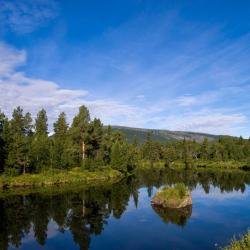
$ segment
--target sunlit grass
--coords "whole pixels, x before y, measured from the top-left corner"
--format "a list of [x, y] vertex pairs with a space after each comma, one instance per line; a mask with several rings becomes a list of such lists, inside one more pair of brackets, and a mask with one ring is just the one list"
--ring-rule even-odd
[[111, 169], [106, 169], [99, 171], [92, 172], [79, 169], [81, 168], [75, 168], [68, 171], [59, 170], [49, 171], [45, 171], [41, 173], [37, 174], [25, 174], [18, 176], [13, 177], [9, 176], [3, 176], [5, 175], [0, 176], [0, 188], [20, 187], [31, 186], [29, 187], [36, 186], [46, 186], [59, 184], [74, 183], [87, 183], [95, 181], [98, 182], [102, 182], [108, 181], [112, 179], [117, 179], [121, 178], [122, 174], [118, 171]]
[[250, 230], [249, 230], [246, 235], [242, 236], [241, 239], [237, 240], [233, 240], [229, 246], [223, 248], [223, 250], [250, 250]]

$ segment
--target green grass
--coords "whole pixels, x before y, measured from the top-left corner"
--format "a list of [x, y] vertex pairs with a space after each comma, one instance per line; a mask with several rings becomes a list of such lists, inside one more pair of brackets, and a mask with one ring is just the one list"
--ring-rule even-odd
[[[194, 169], [202, 169], [200, 168], [209, 169], [231, 170], [240, 169], [244, 169], [242, 168], [249, 165], [245, 162], [237, 161], [230, 160], [232, 161], [212, 161], [198, 160], [194, 160], [191, 164], [191, 168]], [[185, 169], [185, 163], [182, 161], [178, 160], [171, 163], [169, 167], [166, 167], [164, 161], [158, 161], [154, 162], [146, 161], [142, 160], [138, 165], [138, 168], [146, 169], [155, 168], [159, 169], [162, 168], [181, 169]]]
[[227, 161], [204, 161], [200, 160], [195, 162], [194, 163], [194, 167], [202, 167], [206, 168], [221, 169], [240, 169], [247, 164], [245, 162], [229, 160]]
[[111, 169], [106, 169], [99, 171], [91, 172], [86, 170], [82, 170], [79, 168], [75, 168], [68, 171], [49, 171], [37, 174], [26, 174], [18, 176], [13, 177], [3, 176], [5, 175], [0, 176], [0, 191], [5, 188], [22, 187], [33, 187], [48, 186], [64, 184], [77, 183], [82, 183], [86, 184], [93, 183], [103, 183], [122, 179], [122, 174], [118, 171]]
[[161, 190], [157, 192], [153, 199], [153, 201], [157, 201], [159, 200], [163, 206], [170, 207], [178, 207], [183, 201], [183, 199], [190, 195], [190, 193], [188, 189], [183, 183], [179, 183], [172, 187], [165, 187]]
[[250, 230], [249, 230], [246, 235], [242, 236], [240, 240], [236, 240], [234, 239], [229, 246], [223, 248], [223, 250], [250, 250]]

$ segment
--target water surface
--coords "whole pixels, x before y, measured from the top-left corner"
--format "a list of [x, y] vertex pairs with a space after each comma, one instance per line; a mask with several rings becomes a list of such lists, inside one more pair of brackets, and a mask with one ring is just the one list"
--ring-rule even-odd
[[[202, 171], [198, 173], [190, 171], [141, 171], [135, 177], [130, 177], [110, 186], [102, 186], [68, 189], [64, 191], [61, 186], [45, 192], [35, 192], [31, 194], [13, 195], [6, 195], [0, 199], [0, 249], [6, 250], [21, 249], [44, 249], [48, 250], [57, 249], [63, 250], [86, 249], [185, 249], [189, 250], [202, 249], [216, 249], [227, 244], [233, 236], [244, 233], [250, 225], [250, 175], [245, 172], [222, 172]], [[184, 182], [192, 191], [193, 205], [183, 211], [153, 209], [149, 201], [158, 189], [166, 185], [173, 185], [178, 182]]]

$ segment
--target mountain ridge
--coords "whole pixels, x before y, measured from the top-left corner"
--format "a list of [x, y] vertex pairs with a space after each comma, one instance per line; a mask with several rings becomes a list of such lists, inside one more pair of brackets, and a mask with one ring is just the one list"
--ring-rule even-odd
[[151, 133], [152, 137], [152, 140], [157, 141], [163, 142], [181, 140], [185, 139], [190, 140], [197, 140], [195, 141], [199, 142], [203, 141], [205, 137], [206, 138], [210, 141], [212, 141], [220, 138], [221, 137], [225, 137], [225, 135], [217, 135], [206, 133], [199, 132], [181, 131], [175, 131], [164, 129], [157, 129], [137, 128], [124, 126], [114, 125], [112, 126], [111, 126], [113, 130], [118, 131], [124, 133], [128, 141], [131, 142], [135, 139], [139, 142], [142, 143], [145, 141], [148, 133]]

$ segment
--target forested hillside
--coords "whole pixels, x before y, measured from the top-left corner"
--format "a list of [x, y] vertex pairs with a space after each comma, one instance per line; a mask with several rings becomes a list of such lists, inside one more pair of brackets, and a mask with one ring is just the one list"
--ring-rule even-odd
[[[142, 165], [146, 162], [152, 164], [159, 163], [167, 167], [172, 166], [183, 166], [187, 168], [198, 166], [211, 166], [211, 161], [213, 166], [232, 167], [249, 167], [250, 159], [250, 141], [242, 138], [226, 137], [222, 137], [198, 133], [182, 132], [173, 132], [169, 131], [136, 129], [115, 127], [104, 127], [99, 119], [91, 119], [88, 109], [84, 106], [80, 106], [78, 114], [73, 119], [72, 123], [68, 124], [65, 112], [60, 113], [53, 127], [53, 135], [49, 137], [47, 113], [44, 109], [39, 111], [34, 121], [30, 113], [25, 113], [21, 107], [17, 107], [12, 114], [12, 118], [10, 119], [0, 112], [0, 171], [7, 175], [18, 175], [28, 173], [37, 173], [54, 169], [61, 170], [68, 170], [78, 167], [90, 171], [102, 170], [105, 168], [110, 168], [125, 173], [130, 172], [138, 166]], [[124, 137], [123, 133], [127, 136], [128, 140]], [[223, 162], [223, 164], [218, 164], [218, 162]]]
[[194, 140], [198, 142], [202, 142], [206, 137], [209, 141], [212, 141], [221, 137], [221, 136], [217, 135], [213, 135], [204, 133], [189, 132], [181, 131], [172, 131], [168, 130], [152, 129], [136, 128], [120, 126], [112, 126], [113, 130], [122, 132], [125, 135], [129, 142], [134, 142], [132, 141], [136, 139], [139, 143], [144, 143], [146, 140], [148, 132], [152, 134], [151, 135], [152, 140], [156, 141], [163, 142], [173, 141], [186, 139], [187, 140]]

